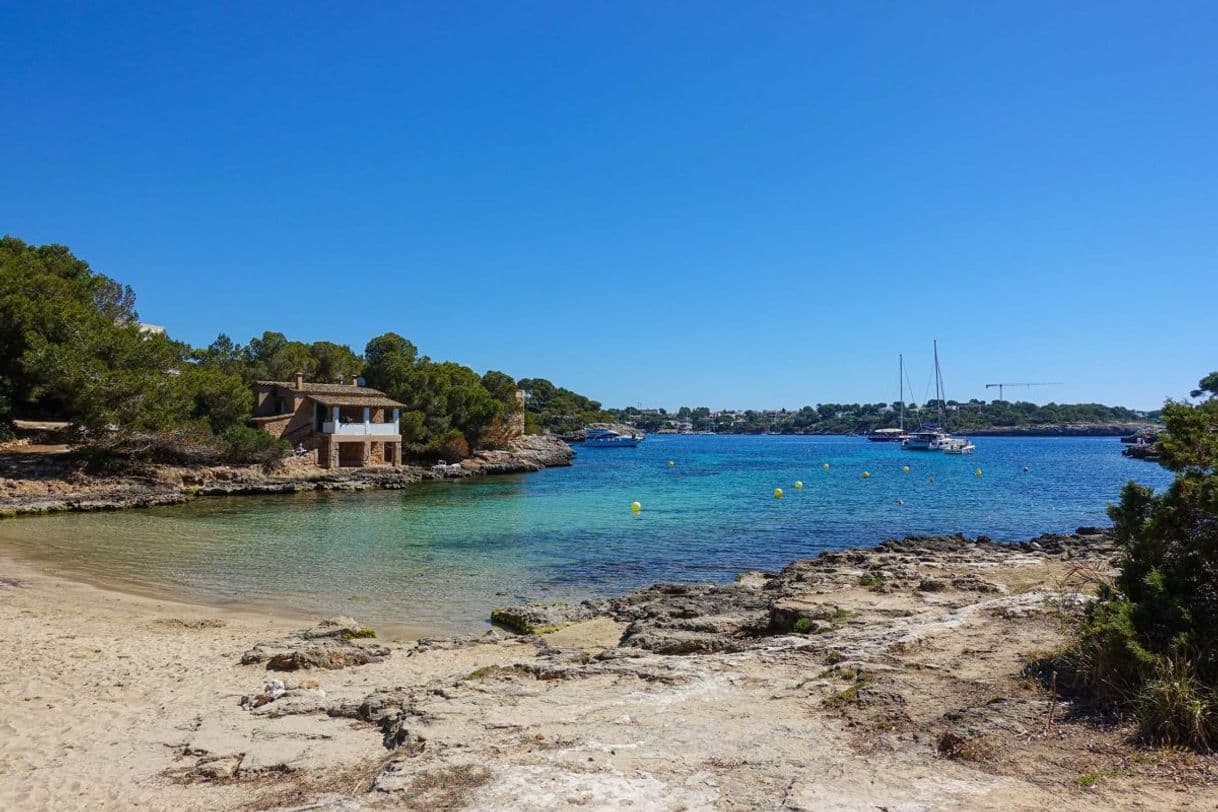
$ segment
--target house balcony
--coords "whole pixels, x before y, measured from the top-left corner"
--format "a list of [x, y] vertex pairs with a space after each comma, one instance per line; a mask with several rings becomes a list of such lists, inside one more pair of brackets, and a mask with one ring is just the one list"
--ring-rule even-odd
[[360, 422], [343, 423], [332, 421], [327, 421], [322, 424], [322, 433], [347, 437], [369, 437], [396, 438], [399, 433], [399, 427], [397, 422], [386, 423]]

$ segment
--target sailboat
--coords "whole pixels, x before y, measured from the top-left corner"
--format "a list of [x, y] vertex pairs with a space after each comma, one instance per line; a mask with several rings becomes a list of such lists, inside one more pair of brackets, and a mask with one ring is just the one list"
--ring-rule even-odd
[[974, 450], [975, 446], [965, 438], [953, 438], [942, 426], [945, 424], [944, 395], [940, 365], [937, 350], [937, 339], [933, 344], [934, 354], [935, 394], [938, 413], [938, 425], [911, 433], [905, 443], [904, 448], [913, 451], [940, 451], [953, 454], [966, 454]]
[[900, 405], [899, 428], [884, 428], [872, 430], [867, 436], [871, 442], [905, 442], [907, 437], [904, 427], [904, 397], [903, 388], [904, 382], [903, 355], [899, 355], [899, 379]]

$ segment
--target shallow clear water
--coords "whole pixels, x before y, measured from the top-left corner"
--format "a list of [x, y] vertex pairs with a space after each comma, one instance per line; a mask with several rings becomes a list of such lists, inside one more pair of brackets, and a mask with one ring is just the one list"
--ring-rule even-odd
[[[1009, 541], [1108, 521], [1104, 510], [1129, 478], [1161, 489], [1170, 475], [1153, 464], [1124, 459], [1116, 439], [981, 438], [969, 457], [908, 451], [854, 437], [773, 437], [653, 436], [636, 449], [581, 449], [573, 468], [460, 482], [426, 483], [403, 491], [202, 499], [189, 505], [101, 514], [65, 514], [0, 522], [0, 548], [46, 562], [67, 574], [205, 602], [262, 605], [314, 615], [351, 614], [372, 625], [470, 631], [484, 624], [492, 606], [518, 600], [565, 600], [618, 593], [661, 580], [729, 580], [743, 569], [774, 569], [824, 549], [868, 544], [908, 534], [965, 532]], [[638, 516], [628, 509], [634, 499], [644, 504]], [[784, 488], [784, 499], [773, 499], [774, 487]]]

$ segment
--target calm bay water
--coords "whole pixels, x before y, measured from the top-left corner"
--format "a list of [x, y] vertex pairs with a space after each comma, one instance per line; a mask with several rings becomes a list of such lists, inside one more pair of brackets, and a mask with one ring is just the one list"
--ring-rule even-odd
[[[909, 534], [965, 532], [1010, 541], [1107, 522], [1105, 507], [1129, 478], [1162, 489], [1171, 479], [1160, 467], [1122, 457], [1116, 439], [979, 438], [977, 452], [963, 457], [913, 452], [852, 437], [765, 437], [655, 436], [636, 449], [581, 449], [573, 468], [460, 482], [427, 483], [403, 491], [203, 499], [189, 505], [105, 514], [68, 514], [0, 522], [0, 549], [49, 564], [64, 574], [197, 601], [267, 606], [316, 616], [344, 613], [381, 627], [425, 627], [455, 631], [480, 629], [493, 606], [519, 600], [568, 600], [619, 593], [662, 580], [729, 580], [743, 569], [774, 569], [822, 550], [868, 544]], [[634, 499], [644, 504], [638, 516], [628, 509]], [[784, 488], [784, 499], [773, 499], [774, 487]]]

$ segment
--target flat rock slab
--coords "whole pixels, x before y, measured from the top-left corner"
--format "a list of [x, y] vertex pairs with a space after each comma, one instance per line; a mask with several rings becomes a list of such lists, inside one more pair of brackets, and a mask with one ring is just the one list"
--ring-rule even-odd
[[242, 655], [241, 663], [245, 665], [265, 663], [268, 670], [287, 671], [315, 668], [338, 669], [378, 662], [390, 656], [391, 650], [371, 639], [371, 632], [352, 619], [340, 617], [324, 621], [313, 629], [304, 630], [278, 640], [259, 643]]

